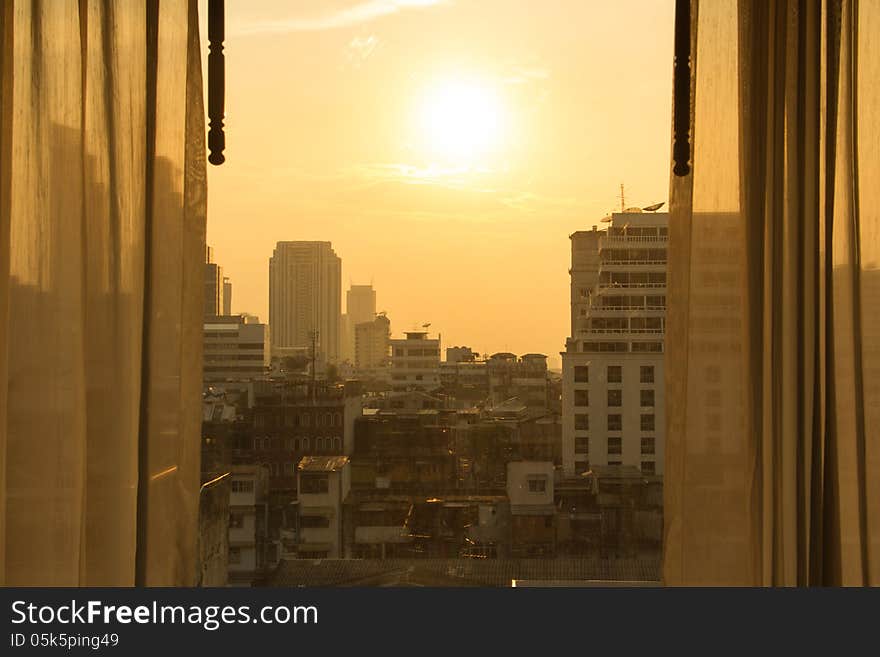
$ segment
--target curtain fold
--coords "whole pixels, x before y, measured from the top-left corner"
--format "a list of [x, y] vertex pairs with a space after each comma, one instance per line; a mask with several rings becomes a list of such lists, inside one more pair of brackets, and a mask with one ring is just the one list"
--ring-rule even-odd
[[200, 328], [205, 221], [204, 124], [196, 0], [106, 3], [99, 0], [12, 0], [3, 3], [0, 53], [3, 75], [0, 144], [0, 420], [0, 495], [5, 496], [5, 512], [0, 512], [0, 577], [5, 585], [185, 585], [194, 582], [199, 478]]
[[798, 585], [880, 585], [880, 331], [874, 316], [880, 308], [880, 107], [876, 81], [880, 78], [880, 50], [871, 36], [880, 29], [880, 3], [875, 0], [692, 0], [691, 5], [691, 96], [689, 106], [691, 125], [692, 168], [688, 176], [671, 176], [667, 400], [668, 412], [665, 516], [664, 577], [667, 584]]

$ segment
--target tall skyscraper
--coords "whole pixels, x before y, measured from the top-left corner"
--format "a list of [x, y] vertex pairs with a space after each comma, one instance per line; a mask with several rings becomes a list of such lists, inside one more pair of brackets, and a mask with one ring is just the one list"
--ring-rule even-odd
[[571, 235], [571, 333], [563, 353], [562, 450], [564, 472], [571, 474], [584, 471], [592, 465], [634, 465], [647, 474], [662, 474], [665, 436], [664, 377], [664, 345], [666, 302], [667, 234], [668, 215], [631, 209], [607, 218], [610, 223], [604, 230], [579, 231]]
[[356, 327], [360, 324], [373, 321], [376, 316], [376, 292], [371, 285], [352, 285], [346, 294], [346, 313], [343, 317], [341, 333], [341, 358], [355, 361]]
[[287, 348], [310, 348], [312, 331], [317, 331], [318, 350], [329, 363], [339, 360], [341, 311], [341, 260], [334, 252], [330, 242], [308, 241], [278, 242], [269, 262], [269, 320], [273, 351], [280, 352]]
[[223, 315], [228, 316], [232, 315], [232, 283], [228, 277], [223, 277]]
[[374, 321], [376, 313], [376, 292], [371, 285], [352, 285], [348, 291], [346, 296], [347, 312], [353, 326], [361, 323]]
[[206, 245], [205, 262], [205, 299], [204, 316], [217, 316], [225, 314], [224, 305], [224, 281], [222, 267], [213, 262], [213, 249]]

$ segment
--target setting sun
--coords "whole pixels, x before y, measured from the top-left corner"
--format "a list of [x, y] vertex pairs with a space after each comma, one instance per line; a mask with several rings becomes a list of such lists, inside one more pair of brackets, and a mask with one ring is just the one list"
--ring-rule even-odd
[[425, 90], [418, 111], [418, 128], [426, 155], [432, 158], [438, 158], [448, 163], [462, 165], [476, 164], [500, 145], [502, 138], [504, 119], [503, 107], [498, 96], [490, 86], [476, 82], [456, 79], [434, 84]]

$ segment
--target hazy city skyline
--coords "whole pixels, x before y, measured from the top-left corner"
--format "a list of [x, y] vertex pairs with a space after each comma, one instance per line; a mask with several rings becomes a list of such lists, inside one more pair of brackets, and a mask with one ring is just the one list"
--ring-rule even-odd
[[342, 285], [373, 283], [378, 295], [378, 310], [387, 311], [395, 336], [429, 321], [443, 337], [443, 347], [465, 343], [480, 352], [546, 352], [556, 368], [568, 329], [568, 234], [591, 227], [620, 206], [619, 185], [625, 182], [628, 207], [667, 200], [673, 6], [672, 0], [620, 2], [613, 6], [572, 1], [543, 12], [527, 1], [359, 0], [291, 4], [269, 1], [228, 5], [226, 52], [228, 88], [237, 90], [227, 98], [227, 163], [209, 170], [208, 240], [235, 287], [234, 312], [251, 312], [268, 319], [268, 261], [276, 241], [329, 240], [342, 261]]

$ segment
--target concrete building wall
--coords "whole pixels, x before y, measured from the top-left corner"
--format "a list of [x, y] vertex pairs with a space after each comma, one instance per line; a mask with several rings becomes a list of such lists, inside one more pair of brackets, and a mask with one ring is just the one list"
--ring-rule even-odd
[[372, 372], [388, 366], [390, 347], [390, 321], [385, 316], [379, 316], [369, 321], [360, 323], [355, 326], [355, 352], [354, 365], [359, 372]]
[[268, 326], [257, 321], [255, 317], [245, 316], [219, 316], [206, 318], [203, 328], [203, 380], [207, 383], [258, 379], [264, 377], [270, 362], [270, 343]]
[[521, 506], [552, 505], [554, 497], [554, 466], [552, 462], [546, 461], [513, 461], [507, 464], [507, 492], [511, 507]]
[[405, 339], [395, 339], [390, 341], [391, 353], [391, 383], [394, 390], [403, 391], [413, 389], [430, 391], [440, 387], [440, 340], [428, 338], [428, 333], [414, 331], [405, 333]]
[[[347, 461], [345, 465], [336, 470], [327, 472], [298, 471], [298, 496], [301, 518], [327, 518], [327, 526], [317, 527], [308, 527], [301, 525], [300, 532], [301, 541], [300, 548], [301, 556], [307, 557], [316, 550], [322, 554], [326, 552], [326, 558], [343, 558], [343, 503], [350, 489], [350, 465]], [[316, 477], [327, 477], [327, 491], [321, 493], [305, 492], [302, 482], [305, 476]]]

